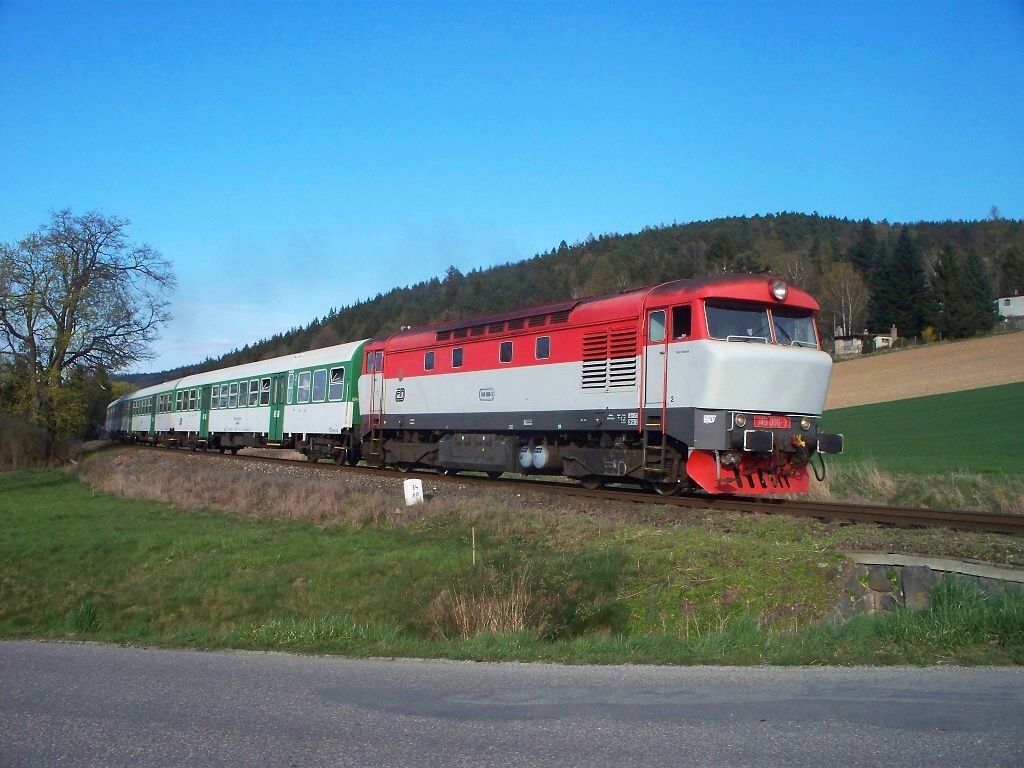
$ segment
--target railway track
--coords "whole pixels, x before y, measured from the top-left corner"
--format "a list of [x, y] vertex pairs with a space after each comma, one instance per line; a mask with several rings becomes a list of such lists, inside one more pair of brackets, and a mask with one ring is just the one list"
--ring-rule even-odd
[[836, 503], [802, 500], [712, 496], [661, 496], [642, 489], [613, 486], [590, 490], [571, 482], [522, 478], [493, 479], [485, 476], [461, 474], [448, 476], [429, 472], [358, 466], [353, 467], [322, 462], [312, 465], [302, 461], [280, 457], [221, 454], [211, 454], [215, 460], [290, 464], [347, 473], [404, 478], [416, 477], [442, 483], [454, 483], [519, 489], [555, 495], [559, 494], [621, 502], [654, 504], [694, 509], [716, 509], [792, 516], [855, 523], [871, 523], [901, 527], [938, 527], [1024, 536], [1024, 516], [969, 510], [934, 509], [858, 503]]

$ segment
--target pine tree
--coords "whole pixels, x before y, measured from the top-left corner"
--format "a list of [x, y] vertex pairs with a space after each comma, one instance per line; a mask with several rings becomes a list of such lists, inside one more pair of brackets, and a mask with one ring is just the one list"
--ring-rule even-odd
[[959, 258], [951, 246], [946, 245], [935, 262], [932, 280], [932, 289], [934, 297], [934, 311], [930, 323], [946, 338], [964, 338], [974, 334], [970, 319], [965, 294], [964, 277]]
[[968, 322], [972, 334], [990, 331], [996, 320], [995, 300], [984, 262], [978, 250], [971, 249], [968, 253], [964, 266], [964, 291]]
[[1012, 249], [1004, 253], [1000, 261], [999, 284], [999, 296], [1004, 297], [1016, 296], [1024, 293], [1024, 257], [1019, 250]]
[[846, 259], [863, 275], [870, 275], [879, 262], [880, 251], [879, 243], [874, 226], [869, 219], [864, 219], [857, 228], [856, 238], [846, 253]]
[[891, 255], [872, 272], [871, 286], [872, 290], [871, 319], [876, 329], [888, 329], [890, 325], [895, 325], [899, 334], [906, 337], [920, 334], [930, 313], [929, 306], [931, 297], [926, 280], [921, 254], [911, 236], [909, 228], [904, 226], [901, 230]]

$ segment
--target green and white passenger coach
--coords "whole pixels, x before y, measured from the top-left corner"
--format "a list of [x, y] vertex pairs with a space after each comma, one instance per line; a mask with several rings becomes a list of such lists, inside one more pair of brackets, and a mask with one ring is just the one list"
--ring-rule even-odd
[[109, 436], [122, 440], [234, 453], [245, 447], [294, 448], [313, 461], [326, 458], [355, 464], [359, 458], [359, 407], [358, 384], [364, 344], [363, 340], [193, 375], [142, 389], [118, 399], [108, 406], [106, 425]]

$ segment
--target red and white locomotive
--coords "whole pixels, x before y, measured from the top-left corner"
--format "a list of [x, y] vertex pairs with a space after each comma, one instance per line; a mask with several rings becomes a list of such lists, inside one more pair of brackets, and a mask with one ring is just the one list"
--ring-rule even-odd
[[842, 452], [842, 437], [818, 429], [833, 362], [821, 349], [814, 318], [818, 305], [808, 293], [766, 276], [728, 275], [672, 282], [618, 294], [574, 300], [404, 331], [368, 342], [359, 386], [363, 456], [370, 464], [436, 468], [447, 473], [461, 470], [561, 474], [593, 487], [610, 481], [650, 485], [663, 494], [698, 486], [711, 494], [801, 493], [809, 488], [808, 465], [815, 454]]

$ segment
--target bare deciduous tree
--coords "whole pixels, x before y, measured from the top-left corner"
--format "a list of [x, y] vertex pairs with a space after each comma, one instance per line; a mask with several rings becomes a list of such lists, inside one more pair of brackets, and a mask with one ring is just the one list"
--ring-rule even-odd
[[864, 316], [870, 294], [864, 280], [849, 262], [835, 262], [825, 270], [822, 283], [823, 292], [829, 308], [839, 316], [841, 325], [847, 335], [855, 332]]
[[13, 402], [4, 405], [53, 432], [67, 430], [79, 405], [69, 376], [72, 371], [116, 370], [152, 356], [151, 347], [160, 325], [168, 320], [168, 297], [176, 282], [169, 262], [150, 246], [131, 243], [127, 235], [128, 220], [91, 211], [77, 217], [68, 209], [53, 212], [49, 222], [17, 244], [0, 244], [0, 361], [7, 365], [12, 383], [7, 390]]

